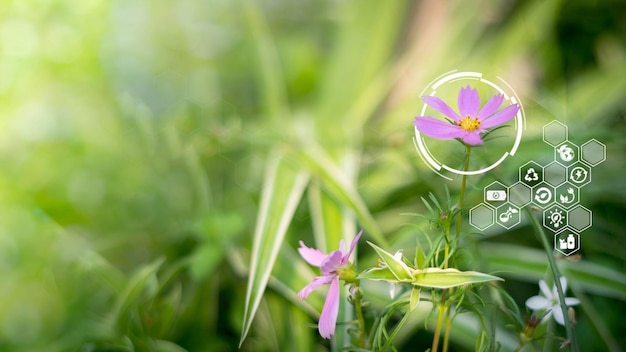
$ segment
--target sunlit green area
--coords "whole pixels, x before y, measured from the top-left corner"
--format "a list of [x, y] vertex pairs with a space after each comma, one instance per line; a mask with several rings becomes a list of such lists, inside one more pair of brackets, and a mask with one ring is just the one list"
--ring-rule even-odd
[[[619, 351], [626, 346], [623, 321], [626, 314], [626, 185], [624, 174], [626, 167], [626, 5], [621, 1], [424, 1], [116, 0], [17, 0], [0, 2], [0, 351], [311, 351], [340, 350], [345, 341], [323, 340], [315, 329], [324, 298], [322, 289], [303, 302], [295, 294], [317, 274], [296, 252], [299, 240], [327, 252], [338, 248], [339, 240], [364, 229], [364, 238], [392, 252], [402, 248], [411, 255], [433, 231], [431, 214], [421, 199], [444, 199], [448, 188], [455, 204], [461, 178], [445, 179], [431, 171], [415, 151], [413, 120], [422, 104], [420, 94], [434, 79], [451, 70], [479, 72], [504, 79], [519, 96], [527, 119], [518, 152], [487, 174], [470, 177], [464, 211], [463, 268], [493, 273], [506, 280], [499, 285], [511, 295], [523, 315], [529, 316], [524, 300], [538, 293], [537, 280], [549, 277], [546, 256], [527, 219], [510, 231], [496, 225], [482, 232], [468, 226], [468, 210], [483, 200], [483, 187], [497, 180], [510, 185], [518, 180], [520, 166], [532, 159], [542, 163], [554, 156], [542, 138], [543, 126], [556, 119], [567, 126], [570, 140], [580, 145], [594, 138], [606, 145], [606, 160], [593, 168], [592, 181], [581, 190], [580, 203], [593, 212], [593, 226], [583, 231], [579, 256], [556, 258], [570, 285], [568, 296], [579, 297], [574, 326], [581, 351]], [[427, 307], [416, 310], [393, 342], [398, 351], [426, 350], [432, 345], [432, 315]], [[472, 312], [459, 315], [451, 336], [451, 351], [474, 351], [481, 332]], [[514, 349], [521, 328], [501, 309], [488, 316], [501, 352]], [[477, 160], [488, 163], [510, 148], [511, 127], [476, 151]], [[433, 141], [433, 152], [459, 167], [464, 149], [457, 141]], [[388, 303], [387, 286], [370, 285], [368, 323]], [[361, 240], [358, 267], [376, 266], [377, 254]], [[492, 291], [480, 291], [489, 304], [501, 304]], [[547, 336], [565, 336], [564, 329], [557, 325]], [[554, 339], [551, 351], [562, 341]]]

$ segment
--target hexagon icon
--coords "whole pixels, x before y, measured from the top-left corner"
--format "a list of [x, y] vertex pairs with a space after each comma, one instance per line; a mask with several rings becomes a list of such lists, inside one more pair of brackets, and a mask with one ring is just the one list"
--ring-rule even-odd
[[520, 167], [519, 172], [519, 180], [525, 184], [531, 187], [535, 186], [543, 181], [543, 169], [537, 162], [531, 161]]
[[555, 147], [561, 143], [567, 140], [568, 134], [568, 130], [567, 126], [555, 120], [543, 126], [543, 141]]
[[576, 252], [580, 249], [580, 234], [569, 231], [564, 231], [554, 235], [554, 246], [555, 250], [566, 256], [568, 256]]
[[606, 159], [606, 146], [602, 143], [594, 139], [592, 139], [581, 146], [581, 150], [580, 159], [587, 164], [591, 166], [595, 166], [602, 162]]
[[520, 222], [520, 213], [518, 208], [511, 203], [507, 202], [496, 209], [496, 222], [507, 229], [509, 229], [519, 224]]
[[489, 204], [494, 206], [498, 206], [507, 200], [507, 187], [502, 184], [502, 183], [495, 181], [484, 188], [484, 201]]
[[555, 188], [544, 182], [543, 182], [534, 187], [533, 186], [532, 200], [531, 198], [532, 203], [536, 205], [541, 208], [545, 208], [549, 205], [554, 202]]
[[485, 203], [481, 203], [469, 210], [469, 221], [472, 226], [480, 230], [484, 230], [494, 224], [494, 209]]
[[555, 148], [555, 160], [565, 165], [569, 165], [578, 161], [579, 151], [579, 147], [569, 141], [566, 141], [561, 144]]
[[568, 209], [579, 203], [580, 197], [580, 192], [579, 188], [570, 183], [565, 183], [560, 186], [556, 188], [555, 198], [555, 202], [559, 205], [566, 209]]
[[568, 182], [569, 182], [579, 187], [581, 187], [587, 184], [591, 181], [591, 168], [585, 164], [581, 162], [577, 162], [567, 168]]
[[568, 222], [568, 214], [565, 210], [558, 206], [554, 205], [549, 209], [545, 210], [543, 214], [543, 221], [544, 227], [548, 228], [554, 232], [558, 232], [567, 226]]
[[566, 167], [557, 162], [553, 162], [544, 167], [543, 171], [543, 175], [544, 181], [552, 186], [556, 187], [558, 186], [567, 180], [567, 171]]
[[570, 227], [576, 231], [580, 232], [592, 226], [592, 212], [588, 209], [581, 205], [577, 205], [575, 208], [571, 209], [568, 213], [568, 219], [569, 219], [568, 223]]
[[511, 186], [510, 186], [508, 191], [509, 197], [509, 202], [519, 208], [524, 206], [531, 202], [532, 192], [530, 187], [521, 182], [518, 182]]

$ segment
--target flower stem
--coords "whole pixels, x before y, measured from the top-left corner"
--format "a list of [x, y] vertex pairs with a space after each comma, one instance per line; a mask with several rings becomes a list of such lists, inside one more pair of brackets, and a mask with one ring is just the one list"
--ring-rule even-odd
[[468, 145], [466, 145], [464, 165], [462, 179], [460, 194], [459, 199], [459, 211], [457, 217], [456, 232], [456, 236], [457, 240], [460, 236], [461, 230], [462, 211], [464, 203], [464, 198], [466, 189], [467, 177], [468, 176], [464, 173], [468, 171], [469, 165], [470, 155], [472, 147]]
[[354, 296], [354, 305], [357, 318], [359, 325], [359, 332], [358, 347], [365, 348], [365, 323], [363, 314], [362, 309], [362, 304], [361, 299], [362, 295], [359, 286], [358, 280], [354, 285], [355, 285], [356, 294]]
[[[431, 351], [436, 352], [438, 347], [439, 337], [445, 319], [443, 350], [445, 352], [448, 350], [450, 330], [451, 330], [451, 318], [448, 306], [446, 302], [448, 292], [452, 293], [450, 289], [443, 291], [441, 301], [439, 308], [439, 314]], [[459, 208], [456, 225], [456, 240], [460, 239], [462, 218], [462, 210], [463, 208], [467, 182], [467, 176], [465, 173], [469, 168], [469, 163], [472, 146], [466, 145], [463, 171], [459, 201]], [[445, 250], [444, 268], [448, 268], [448, 258], [450, 250], [450, 227], [445, 230], [446, 241]]]
[[567, 305], [565, 302], [565, 297], [560, 280], [561, 275], [552, 254], [553, 252], [552, 248], [548, 242], [544, 231], [541, 225], [530, 210], [526, 207], [526, 212], [529, 219], [541, 244], [542, 244], [546, 253], [549, 265], [551, 269], [554, 280], [554, 283], [557, 289], [560, 305], [563, 315], [566, 332], [570, 347], [570, 351], [575, 352], [579, 351], [573, 327], [573, 324], [570, 323]]
[[450, 316], [450, 309], [447, 309], [445, 318], [446, 322], [444, 333], [444, 337], [443, 350], [441, 351], [445, 352], [448, 351], [449, 339], [450, 332], [451, 328], [451, 322], [452, 320]]
[[[438, 315], [436, 327], [434, 334], [433, 341], [431, 349], [431, 352], [437, 352], [438, 350], [439, 338], [441, 333], [441, 329], [443, 325], [444, 316], [446, 311], [446, 307], [445, 304], [441, 303], [439, 304], [438, 305]], [[442, 302], [445, 302], [446, 291], [443, 291], [442, 298]]]

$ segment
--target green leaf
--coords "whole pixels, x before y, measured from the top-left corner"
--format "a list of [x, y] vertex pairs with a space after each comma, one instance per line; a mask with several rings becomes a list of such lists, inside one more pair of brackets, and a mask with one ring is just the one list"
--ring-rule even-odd
[[372, 268], [365, 271], [359, 274], [358, 279], [364, 279], [376, 281], [384, 281], [397, 282], [399, 281], [396, 276], [392, 273], [388, 267], [384, 267], [380, 268]]
[[[309, 197], [309, 202], [316, 243], [317, 248], [326, 253], [338, 249], [339, 244], [342, 239], [348, 243], [350, 243], [356, 234], [354, 214], [349, 211], [349, 207], [341, 203], [335, 198], [329, 195], [327, 191], [320, 188], [318, 182], [312, 182], [307, 193]], [[350, 341], [348, 335], [343, 333], [337, 333], [332, 340], [332, 351], [340, 351], [350, 346]], [[351, 321], [354, 319], [353, 310], [349, 305], [339, 305], [338, 321]], [[345, 302], [346, 296], [346, 291], [342, 289], [340, 292], [340, 299]], [[345, 169], [351, 165], [343, 165]]]
[[[505, 272], [507, 276], [522, 280], [535, 282], [544, 278], [548, 265], [545, 252], [537, 249], [515, 245], [487, 243], [481, 243], [479, 250], [481, 256], [488, 265], [487, 270]], [[576, 263], [558, 262], [559, 267], [572, 284], [587, 292], [591, 292], [599, 295], [626, 300], [626, 275], [622, 272], [606, 266], [597, 264], [589, 261], [582, 260]]]
[[436, 288], [448, 288], [471, 284], [478, 283], [487, 282], [496, 280], [503, 281], [503, 279], [490, 275], [473, 271], [461, 271], [451, 268], [446, 269], [434, 268], [428, 268], [426, 269], [414, 271], [414, 279], [412, 282], [413, 285]]
[[265, 18], [255, 1], [245, 1], [244, 8], [251, 35], [256, 45], [257, 52], [258, 70], [256, 70], [260, 76], [258, 80], [260, 84], [260, 90], [263, 95], [263, 101], [265, 104], [266, 116], [275, 121], [281, 118], [287, 114], [287, 94], [285, 86], [285, 81], [278, 55], [278, 51]]
[[118, 297], [111, 315], [110, 323], [114, 324], [112, 328], [126, 326], [127, 322], [127, 313], [132, 306], [136, 304], [142, 292], [146, 290], [151, 290], [151, 293], [156, 294], [157, 290], [154, 286], [156, 279], [156, 273], [165, 261], [165, 258], [159, 258], [151, 263], [142, 267], [131, 277], [123, 290]]
[[367, 233], [379, 243], [386, 246], [387, 242], [373, 217], [370, 213], [364, 201], [358, 193], [355, 185], [346, 174], [347, 173], [339, 168], [339, 167], [326, 152], [319, 147], [310, 146], [301, 154], [303, 163], [305, 163], [311, 171], [316, 173], [324, 182], [325, 189], [344, 205], [348, 208], [353, 211], [365, 229]]
[[387, 252], [381, 248], [368, 241], [367, 243], [376, 251], [387, 267], [398, 281], [410, 282], [414, 280], [411, 274], [413, 270], [410, 268], [400, 259], [395, 258], [394, 255]]
[[240, 345], [245, 339], [262, 298], [279, 250], [290, 222], [306, 187], [309, 177], [307, 173], [297, 170], [297, 166], [291, 164], [289, 159], [280, 153], [270, 156], [266, 173], [256, 225], [250, 267], [250, 274], [248, 282], [244, 312], [244, 318]]
[[418, 286], [414, 286], [412, 289], [410, 297], [409, 304], [410, 311], [412, 311], [418, 306], [420, 299], [421, 288]]

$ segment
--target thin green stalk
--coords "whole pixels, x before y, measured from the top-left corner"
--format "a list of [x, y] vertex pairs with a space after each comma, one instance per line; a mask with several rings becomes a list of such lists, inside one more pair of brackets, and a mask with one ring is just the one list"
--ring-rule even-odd
[[[463, 171], [460, 194], [459, 199], [459, 209], [457, 217], [456, 230], [456, 241], [460, 238], [461, 233], [462, 215], [462, 210], [464, 205], [464, 201], [466, 190], [467, 180], [467, 176], [465, 173], [469, 168], [469, 163], [472, 146], [466, 145], [464, 164]], [[449, 337], [451, 328], [451, 318], [450, 313], [446, 308], [445, 317], [444, 342], [443, 347], [443, 352], [447, 352], [448, 348]], [[446, 259], [447, 257], [447, 251], [450, 243], [446, 243]], [[447, 265], [447, 259], [446, 262]]]
[[[467, 175], [463, 174], [462, 179], [460, 195], [459, 202], [459, 211], [457, 217], [456, 236], [457, 240], [460, 236], [461, 231], [462, 215], [462, 211], [464, 204], [464, 199], [466, 188], [467, 179]], [[463, 172], [465, 173], [469, 168], [469, 163], [471, 150], [472, 146], [466, 145], [465, 157], [464, 164]]]
[[365, 348], [365, 323], [363, 314], [362, 310], [362, 306], [361, 299], [362, 295], [360, 290], [358, 281], [355, 285], [357, 292], [355, 295], [354, 303], [355, 309], [356, 314], [359, 325], [359, 334], [358, 347]]
[[[438, 306], [438, 314], [437, 323], [434, 335], [433, 340], [431, 351], [432, 352], [437, 352], [438, 350], [439, 338], [441, 333], [441, 329], [443, 325], [444, 316], [445, 314], [446, 308], [445, 304], [440, 303]], [[445, 302], [446, 291], [443, 291], [442, 298], [442, 302]]]
[[446, 318], [445, 316], [446, 323], [445, 327], [444, 336], [443, 350], [444, 352], [448, 350], [449, 342], [449, 338], [450, 334], [449, 334], [451, 327], [451, 322], [450, 311], [448, 308], [446, 311]]
[[555, 285], [558, 293], [560, 306], [563, 314], [567, 338], [569, 341], [570, 351], [575, 352], [579, 351], [573, 327], [569, 319], [568, 309], [565, 303], [565, 296], [560, 281], [561, 275], [552, 254], [553, 250], [546, 238], [545, 233], [541, 225], [530, 210], [526, 208], [526, 212], [529, 219], [541, 244], [543, 245], [553, 276]]

